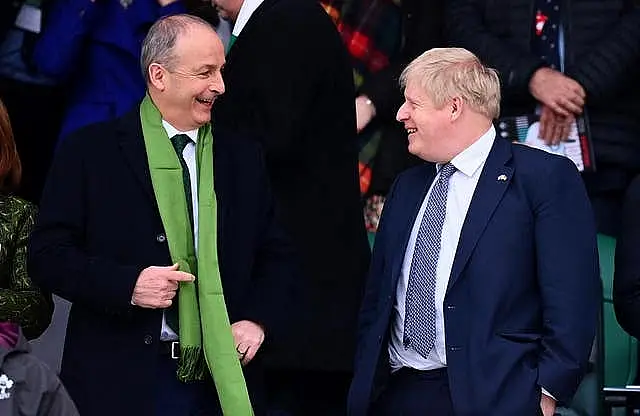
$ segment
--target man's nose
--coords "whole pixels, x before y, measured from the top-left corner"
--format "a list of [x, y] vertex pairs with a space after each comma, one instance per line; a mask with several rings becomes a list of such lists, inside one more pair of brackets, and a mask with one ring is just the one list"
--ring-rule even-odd
[[406, 102], [402, 104], [402, 105], [398, 110], [396, 116], [396, 120], [400, 122], [401, 122], [407, 119], [408, 117], [406, 109]]
[[223, 94], [225, 91], [225, 86], [224, 81], [221, 75], [218, 75], [210, 85], [210, 91], [216, 92], [219, 94]]

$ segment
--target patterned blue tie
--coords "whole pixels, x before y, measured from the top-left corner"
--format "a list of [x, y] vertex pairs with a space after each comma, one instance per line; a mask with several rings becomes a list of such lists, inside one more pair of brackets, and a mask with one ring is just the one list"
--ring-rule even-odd
[[446, 212], [446, 208], [449, 180], [456, 169], [450, 162], [442, 166], [438, 178], [431, 191], [418, 232], [408, 280], [405, 308], [404, 332], [403, 343], [406, 348], [412, 348], [423, 357], [427, 358], [435, 345], [436, 333], [436, 312], [435, 303], [436, 271], [441, 245], [441, 235]]

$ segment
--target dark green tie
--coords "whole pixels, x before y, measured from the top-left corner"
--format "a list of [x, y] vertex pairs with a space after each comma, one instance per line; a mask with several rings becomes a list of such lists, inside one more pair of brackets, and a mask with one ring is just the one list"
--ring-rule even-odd
[[[193, 216], [193, 210], [191, 184], [189, 169], [183, 156], [183, 152], [188, 143], [192, 142], [191, 138], [185, 134], [177, 134], [171, 138], [171, 142], [175, 150], [182, 169], [183, 184], [191, 227], [193, 234], [193, 227], [194, 223]], [[179, 329], [178, 308], [178, 296], [176, 295], [173, 300], [172, 306], [166, 310], [165, 317], [168, 325], [177, 334]]]
[[225, 53], [225, 55], [227, 55], [234, 44], [237, 38], [238, 37], [232, 34], [231, 34]]

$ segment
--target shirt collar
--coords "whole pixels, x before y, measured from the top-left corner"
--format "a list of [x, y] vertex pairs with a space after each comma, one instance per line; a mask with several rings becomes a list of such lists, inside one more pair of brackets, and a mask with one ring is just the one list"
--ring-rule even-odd
[[[496, 134], [495, 128], [492, 124], [487, 132], [486, 132], [476, 141], [452, 159], [451, 162], [456, 168], [458, 170], [467, 176], [472, 177], [476, 172], [485, 162], [491, 150]], [[439, 172], [440, 166], [439, 164], [437, 168]]]
[[198, 129], [195, 129], [187, 131], [180, 131], [171, 125], [171, 124], [164, 120], [162, 120], [162, 124], [167, 134], [170, 139], [174, 136], [178, 134], [185, 134], [195, 143], [197, 143]]
[[241, 32], [257, 8], [262, 4], [264, 0], [244, 0], [242, 5], [239, 11], [238, 16], [234, 25], [232, 32], [233, 35], [237, 37]]

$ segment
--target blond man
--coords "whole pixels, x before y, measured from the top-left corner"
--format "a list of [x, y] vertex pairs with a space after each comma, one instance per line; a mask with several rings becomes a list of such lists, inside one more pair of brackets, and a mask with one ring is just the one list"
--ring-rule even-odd
[[376, 240], [370, 274], [361, 312], [355, 370], [348, 403], [349, 415], [503, 416], [553, 414], [557, 401], [568, 401], [580, 382], [594, 337], [597, 317], [599, 284], [595, 229], [592, 212], [579, 174], [571, 161], [498, 138], [492, 123], [499, 113], [500, 89], [498, 75], [463, 48], [430, 49], [407, 66], [400, 79], [406, 100], [396, 115], [407, 131], [409, 151], [426, 162], [399, 175], [388, 196]]

